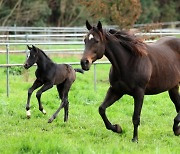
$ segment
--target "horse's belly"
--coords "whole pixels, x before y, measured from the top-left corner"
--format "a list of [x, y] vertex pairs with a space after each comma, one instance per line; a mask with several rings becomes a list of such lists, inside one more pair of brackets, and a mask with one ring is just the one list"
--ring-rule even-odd
[[167, 76], [162, 75], [158, 77], [155, 79], [151, 79], [147, 85], [146, 87], [145, 94], [149, 95], [156, 94], [166, 91], [167, 91], [171, 89], [180, 83], [180, 74], [177, 74], [177, 71], [176, 73], [172, 73], [171, 75], [171, 73]]

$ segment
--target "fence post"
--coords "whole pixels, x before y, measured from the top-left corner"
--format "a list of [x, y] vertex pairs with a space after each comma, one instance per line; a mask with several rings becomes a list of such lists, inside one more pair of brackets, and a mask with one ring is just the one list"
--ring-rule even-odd
[[[7, 70], [6, 74], [7, 72], [6, 76], [7, 74], [6, 79], [6, 83], [7, 89], [6, 87], [7, 91], [7, 97], [9, 97], [9, 68], [7, 65]], [[6, 63], [9, 64], [9, 44], [6, 44]]]
[[[28, 45], [28, 36], [27, 32], [25, 36], [26, 42]], [[28, 50], [26, 45], [26, 58], [28, 54]]]
[[95, 92], [97, 89], [96, 84], [97, 80], [96, 75], [96, 64], [94, 62], [94, 88]]

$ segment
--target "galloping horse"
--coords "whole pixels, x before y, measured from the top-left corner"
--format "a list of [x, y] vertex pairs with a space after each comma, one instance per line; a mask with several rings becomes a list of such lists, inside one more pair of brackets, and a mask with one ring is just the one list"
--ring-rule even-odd
[[134, 35], [131, 35], [125, 32], [121, 31], [111, 30], [107, 31], [102, 28], [101, 22], [98, 22], [96, 27], [90, 25], [88, 21], [86, 21], [86, 26], [89, 31], [84, 40], [85, 44], [85, 48], [83, 56], [81, 60], [81, 65], [84, 70], [89, 70], [92, 63], [98, 59], [101, 59], [104, 55], [108, 58], [112, 65], [110, 70], [109, 77], [110, 86], [108, 90], [105, 98], [103, 102], [99, 108], [99, 112], [105, 124], [106, 128], [114, 132], [121, 133], [122, 131], [121, 127], [118, 124], [112, 125], [108, 119], [105, 113], [107, 107], [111, 106], [114, 102], [120, 99], [124, 94], [128, 94], [134, 98], [134, 111], [133, 115], [132, 120], [134, 127], [133, 137], [132, 141], [138, 142], [138, 126], [140, 123], [140, 116], [143, 103], [144, 95], [152, 95], [160, 93], [166, 91], [168, 91], [171, 99], [175, 106], [178, 115], [174, 118], [174, 122], [173, 129], [175, 135], [180, 135], [180, 126], [178, 126], [180, 119], [180, 96], [179, 92], [180, 74], [180, 39], [173, 37], [166, 37], [162, 38], [155, 43], [147, 44], [144, 43]]
[[54, 84], [55, 86], [56, 84], [59, 95], [59, 97], [62, 101], [59, 108], [58, 109], [52, 116], [49, 120], [48, 122], [51, 123], [57, 116], [59, 112], [63, 107], [64, 109], [64, 121], [65, 123], [68, 119], [68, 107], [69, 109], [68, 93], [70, 89], [71, 85], [72, 85], [76, 78], [76, 76], [75, 72], [78, 72], [83, 73], [83, 69], [73, 69], [70, 65], [66, 64], [57, 64], [52, 61], [42, 50], [34, 46], [31, 47], [27, 46], [30, 51], [30, 53], [24, 65], [25, 69], [26, 69], [30, 68], [33, 64], [37, 63], [37, 69], [35, 73], [36, 77], [36, 79], [33, 84], [31, 88], [29, 88], [26, 108], [27, 114], [27, 118], [30, 118], [31, 114], [30, 113], [30, 99], [32, 94], [34, 90], [40, 87], [42, 87], [37, 91], [36, 95], [39, 105], [39, 110], [44, 114], [46, 114], [46, 111], [44, 110], [40, 100], [42, 93], [53, 87]]

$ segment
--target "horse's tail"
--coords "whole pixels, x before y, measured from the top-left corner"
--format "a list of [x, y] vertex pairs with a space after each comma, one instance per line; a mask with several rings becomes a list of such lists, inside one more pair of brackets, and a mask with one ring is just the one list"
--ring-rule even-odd
[[76, 68], [78, 69], [74, 69], [76, 73], [77, 72], [84, 74], [84, 70], [80, 69]]

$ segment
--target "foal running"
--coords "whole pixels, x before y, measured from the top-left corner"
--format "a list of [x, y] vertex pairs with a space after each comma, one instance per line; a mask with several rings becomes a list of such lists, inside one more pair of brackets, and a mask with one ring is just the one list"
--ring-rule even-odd
[[68, 97], [68, 93], [72, 84], [75, 80], [76, 76], [75, 72], [78, 72], [83, 73], [83, 70], [79, 69], [73, 69], [70, 65], [66, 64], [57, 64], [52, 61], [42, 50], [34, 46], [31, 47], [27, 46], [30, 51], [30, 53], [24, 65], [25, 69], [26, 69], [30, 68], [33, 64], [37, 63], [37, 69], [35, 73], [36, 77], [36, 79], [33, 84], [31, 88], [29, 88], [28, 93], [27, 104], [26, 106], [27, 118], [30, 118], [31, 114], [30, 113], [30, 99], [32, 94], [34, 90], [40, 87], [42, 87], [37, 91], [36, 95], [39, 105], [39, 110], [44, 114], [46, 114], [46, 112], [43, 108], [40, 98], [42, 93], [51, 88], [55, 85], [57, 86], [58, 94], [59, 92], [59, 97], [62, 101], [59, 108], [57, 110], [48, 121], [50, 123], [56, 118], [59, 112], [63, 107], [64, 109], [64, 121], [65, 123], [68, 119], [68, 110], [69, 104]]

